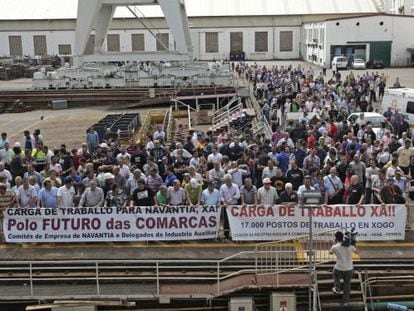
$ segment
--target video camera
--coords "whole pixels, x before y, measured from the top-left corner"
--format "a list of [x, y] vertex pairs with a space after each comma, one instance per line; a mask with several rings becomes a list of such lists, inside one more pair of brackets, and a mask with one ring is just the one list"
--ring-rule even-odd
[[342, 246], [347, 247], [351, 246], [351, 245], [355, 246], [356, 244], [356, 237], [358, 233], [356, 231], [355, 233], [355, 228], [352, 228], [351, 231], [346, 231], [344, 235], [344, 240], [343, 238]]

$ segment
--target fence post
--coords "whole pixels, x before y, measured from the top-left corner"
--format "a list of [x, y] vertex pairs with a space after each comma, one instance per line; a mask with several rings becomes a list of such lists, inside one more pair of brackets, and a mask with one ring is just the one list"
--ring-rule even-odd
[[218, 260], [217, 265], [217, 296], [220, 296], [220, 290], [221, 292], [220, 285], [220, 263]]
[[159, 271], [159, 263], [160, 262], [156, 261], [156, 278], [157, 294], [158, 298], [160, 295], [160, 286]]
[[30, 294], [32, 298], [34, 293], [33, 286], [33, 277], [32, 262], [30, 262], [29, 267], [30, 283]]
[[96, 260], [95, 265], [96, 279], [97, 293], [98, 297], [100, 295], [100, 291], [99, 278], [99, 268], [98, 264], [99, 265], [97, 261]]

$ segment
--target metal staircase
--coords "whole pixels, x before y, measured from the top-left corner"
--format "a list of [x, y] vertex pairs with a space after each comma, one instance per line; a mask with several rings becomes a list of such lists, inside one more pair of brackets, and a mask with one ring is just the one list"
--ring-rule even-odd
[[347, 310], [352, 310], [354, 311], [359, 310], [368, 311], [366, 305], [366, 301], [363, 289], [362, 288], [362, 277], [360, 272], [355, 271], [353, 277], [351, 281], [351, 286], [350, 299], [348, 304], [346, 305], [341, 304], [341, 295], [337, 295], [332, 292], [333, 280], [332, 271], [330, 271], [325, 267], [320, 267], [315, 271], [316, 275], [317, 292], [318, 310], [322, 311]]

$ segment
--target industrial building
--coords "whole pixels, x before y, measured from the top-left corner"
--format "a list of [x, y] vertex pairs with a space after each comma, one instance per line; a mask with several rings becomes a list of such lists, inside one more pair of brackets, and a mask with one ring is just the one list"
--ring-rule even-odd
[[[414, 38], [406, 34], [412, 27], [414, 19], [399, 15], [383, 15], [390, 13], [398, 13], [403, 4], [392, 1], [371, 0], [363, 1], [321, 1], [277, 1], [263, 0], [258, 2], [233, 0], [224, 2], [216, 0], [205, 1], [185, 0], [195, 58], [200, 60], [229, 59], [231, 54], [236, 55], [235, 59], [261, 60], [278, 59], [302, 59], [318, 64], [329, 63], [333, 55], [360, 54], [367, 60], [374, 57], [383, 57], [385, 65], [398, 66], [407, 66], [413, 64], [411, 50], [414, 46]], [[34, 2], [26, 0], [13, 1], [1, 0], [0, 25], [0, 56], [17, 56], [72, 55], [74, 50], [77, 4], [77, 0], [59, 1], [42, 0]], [[159, 7], [153, 6], [146, 6], [136, 11], [146, 22], [147, 27], [137, 21], [127, 9], [119, 7], [115, 14], [104, 46], [108, 52], [157, 51], [165, 49], [150, 32], [156, 28], [156, 36], [164, 42], [168, 48], [174, 49], [175, 43]], [[408, 0], [402, 13], [409, 14], [414, 10], [414, 1]], [[94, 33], [92, 32], [87, 52], [93, 52]]]
[[323, 63], [329, 64], [334, 56], [345, 55], [348, 59], [359, 58], [366, 60], [382, 60], [386, 67], [392, 66], [397, 67], [410, 66], [414, 64], [414, 38], [412, 35], [412, 29], [414, 29], [414, 16], [409, 16], [385, 14], [376, 14], [371, 16], [337, 18], [315, 23], [306, 23], [303, 27], [303, 49], [302, 53], [304, 60], [317, 64], [323, 65]]

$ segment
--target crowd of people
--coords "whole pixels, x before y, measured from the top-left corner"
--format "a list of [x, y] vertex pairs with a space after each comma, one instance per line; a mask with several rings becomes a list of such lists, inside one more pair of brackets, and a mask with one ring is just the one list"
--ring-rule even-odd
[[[164, 205], [247, 205], [297, 203], [303, 191], [316, 189], [322, 192], [325, 204], [402, 203], [414, 169], [414, 154], [409, 127], [400, 112], [389, 109], [384, 115], [386, 119], [379, 132], [375, 133], [371, 125], [361, 117], [359, 121], [347, 120], [349, 113], [373, 111], [376, 98], [381, 98], [388, 79], [383, 73], [366, 72], [358, 77], [351, 73], [343, 79], [338, 71], [329, 79], [322, 72], [316, 75], [312, 68], [268, 67], [240, 63], [233, 66], [234, 70], [253, 85], [257, 99], [262, 106], [264, 116], [274, 128], [272, 136], [256, 135], [248, 124], [241, 129], [223, 128], [219, 133], [203, 132], [190, 129], [187, 133], [183, 126], [177, 126], [175, 141], [167, 141], [164, 129], [159, 125], [149, 133], [147, 142], [138, 144], [134, 141], [121, 146], [115, 138], [101, 141], [92, 126], [85, 142], [78, 148], [69, 149], [63, 144], [58, 148], [49, 149], [40, 130], [25, 131], [21, 140], [10, 143], [7, 132], [0, 134], [0, 208], [12, 207], [27, 208], [61, 208], [77, 206], [88, 207], [118, 207]], [[289, 112], [300, 112], [301, 116], [296, 123], [284, 125], [275, 116], [285, 116]], [[310, 112], [316, 117], [308, 118]]]

